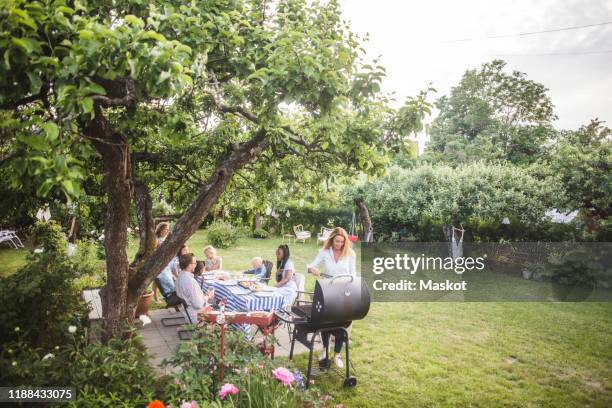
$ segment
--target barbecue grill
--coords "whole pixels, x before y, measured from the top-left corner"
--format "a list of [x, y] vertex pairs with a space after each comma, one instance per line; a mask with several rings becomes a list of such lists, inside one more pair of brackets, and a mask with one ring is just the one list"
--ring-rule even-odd
[[[347, 329], [353, 321], [362, 319], [367, 315], [370, 305], [370, 296], [365, 282], [350, 275], [339, 275], [329, 279], [316, 280], [314, 292], [308, 293], [313, 300], [298, 300], [291, 308], [290, 312], [285, 310], [276, 312], [279, 319], [293, 325], [293, 332], [289, 360], [293, 358], [294, 345], [296, 340], [309, 349], [309, 357], [306, 386], [308, 387], [312, 370], [312, 362], [315, 339], [322, 333], [340, 330], [344, 332], [344, 336], [346, 360], [346, 370], [344, 385], [350, 387], [355, 386], [357, 382], [356, 378], [350, 376], [349, 341], [349, 334]], [[325, 352], [325, 358], [320, 364], [320, 368], [329, 368], [329, 343]]]

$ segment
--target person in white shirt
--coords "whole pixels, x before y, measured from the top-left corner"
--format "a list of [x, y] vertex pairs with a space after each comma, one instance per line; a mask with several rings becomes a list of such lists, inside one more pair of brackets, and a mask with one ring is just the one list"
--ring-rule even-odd
[[197, 316], [198, 312], [214, 300], [214, 290], [210, 288], [206, 296], [203, 292], [200, 286], [196, 281], [193, 272], [197, 263], [193, 253], [180, 255], [179, 262], [181, 272], [176, 282], [176, 292], [178, 297], [184, 300], [187, 305], [187, 309], [185, 311], [189, 316], [193, 324], [197, 324], [198, 321]]
[[[308, 272], [320, 277], [322, 272], [318, 269], [321, 263], [324, 263], [325, 269], [325, 275], [329, 276], [346, 275], [356, 276], [356, 255], [352, 248], [346, 231], [340, 227], [336, 227], [332, 231], [314, 261], [308, 265]], [[346, 334], [341, 330], [330, 332], [326, 332], [322, 333], [322, 339], [325, 350], [328, 347], [330, 334], [333, 334], [335, 338], [334, 351], [334, 361], [337, 367], [342, 368], [344, 367], [340, 354]]]
[[293, 262], [290, 259], [290, 254], [289, 247], [283, 244], [278, 247], [276, 252], [277, 262], [277, 269], [275, 286], [277, 288], [277, 293], [281, 294], [284, 298], [284, 306], [292, 305], [297, 296], [297, 291], [298, 289], [293, 277], [295, 270]]

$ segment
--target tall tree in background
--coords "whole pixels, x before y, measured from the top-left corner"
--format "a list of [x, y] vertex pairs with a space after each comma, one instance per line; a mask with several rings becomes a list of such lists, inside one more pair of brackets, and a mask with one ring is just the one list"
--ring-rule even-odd
[[545, 144], [555, 133], [550, 124], [557, 118], [553, 112], [553, 104], [546, 93], [548, 89], [541, 84], [528, 79], [524, 73], [516, 71], [509, 73], [504, 72], [506, 62], [499, 60], [483, 64], [481, 68], [466, 71], [459, 84], [451, 89], [450, 95], [439, 98], [435, 106], [441, 111], [431, 126], [431, 142], [428, 146], [426, 159], [435, 161], [440, 160], [457, 163], [481, 160], [504, 160], [517, 164], [526, 164], [534, 162], [545, 151]]
[[[388, 123], [401, 123], [404, 130], [420, 128], [424, 105], [418, 99], [408, 100], [405, 110], [390, 111], [378, 94], [384, 69], [359, 63], [359, 42], [342, 20], [335, 0], [324, 5], [304, 0], [271, 1], [239, 0], [183, 2], [176, 0], [131, 1], [56, 1], [50, 4], [20, 0], [7, 0], [0, 19], [0, 165], [8, 167], [12, 185], [17, 188], [26, 183], [35, 186], [40, 197], [59, 190], [69, 198], [78, 197], [86, 180], [103, 178], [103, 191], [106, 196], [105, 244], [107, 283], [102, 293], [107, 337], [120, 336], [142, 293], [183, 243], [193, 234], [236, 174], [255, 163], [273, 163], [289, 156], [307, 158], [314, 168], [322, 169], [338, 165], [372, 173], [382, 170], [387, 152], [401, 148], [405, 134], [398, 134]], [[193, 179], [190, 203], [163, 244], [155, 249], [149, 187], [156, 164], [175, 169], [174, 176]], [[141, 249], [131, 265], [126, 253], [129, 212], [135, 198], [141, 229]]]
[[598, 120], [593, 120], [590, 124], [582, 127], [578, 131], [564, 132], [556, 144], [548, 161], [553, 173], [560, 176], [566, 191], [567, 200], [563, 204], [570, 209], [582, 209], [587, 217], [593, 217], [603, 219], [612, 216], [612, 130]]

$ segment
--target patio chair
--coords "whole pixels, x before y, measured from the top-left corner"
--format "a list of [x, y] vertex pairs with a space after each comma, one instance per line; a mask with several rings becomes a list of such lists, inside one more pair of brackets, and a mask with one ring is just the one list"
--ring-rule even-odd
[[304, 243], [311, 238], [311, 234], [310, 231], [306, 231], [304, 230], [302, 225], [301, 224], [293, 227], [294, 232], [296, 241], [302, 241], [302, 243]]
[[273, 263], [269, 260], [264, 260], [263, 263], [266, 269], [266, 274], [264, 279], [261, 280], [269, 281], [271, 277], [271, 275], [273, 268]]
[[[180, 340], [191, 340], [192, 338], [192, 334], [194, 330], [194, 329], [189, 328], [191, 329], [179, 329], [178, 332], [178, 336]], [[191, 319], [191, 318], [188, 312], [188, 306], [185, 300], [181, 298], [179, 298], [183, 307], [183, 309], [185, 317], [184, 317], [186, 322], [184, 323], [192, 325], [195, 324]], [[184, 333], [188, 333], [187, 337]]]
[[317, 245], [320, 243], [324, 243], [329, 237], [330, 236], [333, 229], [328, 228], [324, 227], [321, 227], [321, 231], [318, 233], [317, 234]]
[[[176, 292], [172, 292], [168, 293], [163, 290], [160, 282], [159, 278], [155, 278], [155, 283], [163, 297], [166, 304], [166, 309], [170, 308], [174, 308], [176, 312], [180, 312], [180, 308], [178, 307], [182, 305], [181, 299], [176, 295]], [[186, 323], [185, 316], [178, 316], [176, 317], [170, 317], [162, 318], [161, 321], [163, 326], [166, 327], [178, 326]]]
[[14, 230], [3, 230], [1, 231], [0, 232], [0, 243], [5, 242], [7, 242], [11, 247], [16, 249], [21, 248], [25, 247], [24, 246], [22, 242], [19, 238]]

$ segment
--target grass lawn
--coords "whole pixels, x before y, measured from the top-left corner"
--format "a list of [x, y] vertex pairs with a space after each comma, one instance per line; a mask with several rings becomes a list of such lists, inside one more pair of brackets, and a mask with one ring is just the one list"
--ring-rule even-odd
[[[334, 403], [343, 403], [345, 407], [409, 407], [413, 406], [536, 407], [612, 406], [612, 303], [496, 302], [484, 303], [423, 302], [419, 303], [373, 303], [367, 318], [353, 324], [351, 356], [359, 383], [355, 389], [342, 389], [342, 380], [332, 372], [315, 379], [315, 385], [334, 397]], [[264, 240], [243, 239], [234, 248], [219, 250], [226, 270], [241, 270], [247, 268], [250, 257], [258, 255], [274, 261], [274, 251], [281, 241], [278, 237]], [[293, 261], [300, 273], [316, 253], [316, 243], [290, 244]], [[1, 250], [0, 254], [1, 276], [11, 272], [24, 262], [25, 251]], [[199, 232], [187, 243], [200, 260], [206, 240], [205, 233]], [[307, 362], [305, 354], [297, 357], [297, 365], [305, 371]], [[314, 277], [308, 276], [308, 286], [312, 287]]]

